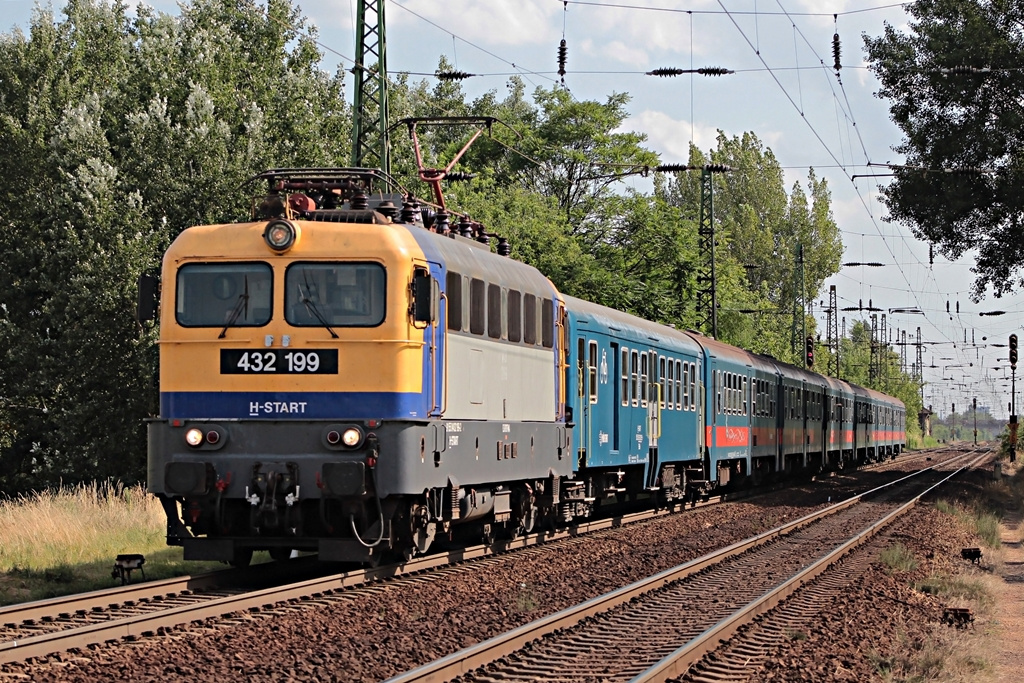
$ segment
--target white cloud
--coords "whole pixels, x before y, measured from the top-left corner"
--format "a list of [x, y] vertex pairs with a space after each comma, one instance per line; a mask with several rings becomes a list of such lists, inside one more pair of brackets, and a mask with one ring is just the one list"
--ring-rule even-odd
[[700, 125], [693, 126], [687, 121], [674, 119], [662, 111], [646, 110], [638, 114], [625, 118], [619, 130], [629, 130], [647, 134], [647, 146], [661, 156], [664, 161], [671, 163], [685, 163], [689, 158], [689, 146], [691, 139], [699, 149], [706, 151], [715, 147], [718, 131], [712, 127]]
[[405, 24], [412, 23], [422, 24], [424, 17], [436, 24], [441, 30], [452, 33], [461, 38], [489, 48], [513, 45], [528, 45], [549, 44], [554, 38], [557, 44], [556, 23], [552, 17], [561, 12], [563, 8], [556, 3], [543, 0], [520, 0], [514, 3], [496, 2], [480, 2], [476, 0], [448, 0], [441, 2], [434, 0], [404, 0], [399, 3], [387, 3], [387, 21]]
[[585, 40], [582, 44], [582, 49], [585, 55], [592, 56], [603, 56], [634, 67], [646, 68], [650, 61], [648, 53], [644, 50], [629, 46], [618, 40], [607, 43], [603, 43], [598, 46], [591, 40]]

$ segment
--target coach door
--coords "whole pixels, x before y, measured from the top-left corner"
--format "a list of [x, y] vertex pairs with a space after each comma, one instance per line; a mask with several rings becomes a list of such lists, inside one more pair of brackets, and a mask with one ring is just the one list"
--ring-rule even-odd
[[593, 452], [593, 427], [594, 417], [593, 412], [597, 404], [598, 380], [598, 346], [596, 340], [588, 340], [580, 336], [577, 341], [577, 387], [577, 419], [581, 443], [579, 447], [579, 466], [585, 466], [589, 460], [593, 462], [597, 455]]
[[425, 346], [427, 351], [426, 362], [430, 384], [429, 388], [430, 416], [441, 416], [444, 411], [444, 379], [445, 375], [444, 360], [444, 344], [446, 340], [447, 298], [442, 298], [439, 283], [446, 280], [441, 264], [413, 259], [414, 273], [412, 286], [413, 312], [414, 322], [423, 325]]
[[660, 370], [658, 362], [658, 355], [654, 350], [647, 353], [649, 359], [648, 364], [649, 369], [647, 394], [647, 431], [648, 449], [647, 488], [654, 488], [657, 482], [660, 468], [658, 453], [658, 442], [661, 432], [661, 403], [662, 403]]

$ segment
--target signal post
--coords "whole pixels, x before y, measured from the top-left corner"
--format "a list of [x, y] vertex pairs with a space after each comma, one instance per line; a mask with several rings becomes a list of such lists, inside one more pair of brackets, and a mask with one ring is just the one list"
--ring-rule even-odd
[[1009, 335], [1009, 357], [1011, 369], [1011, 392], [1009, 432], [1010, 438], [1010, 461], [1014, 462], [1016, 458], [1017, 432], [1018, 427], [1015, 406], [1015, 371], [1018, 358], [1018, 338], [1016, 334]]

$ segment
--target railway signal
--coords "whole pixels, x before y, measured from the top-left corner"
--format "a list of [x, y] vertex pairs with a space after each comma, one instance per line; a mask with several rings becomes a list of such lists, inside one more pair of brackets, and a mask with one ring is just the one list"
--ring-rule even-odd
[[1009, 357], [1011, 369], [1011, 388], [1010, 419], [1009, 431], [1010, 433], [1010, 461], [1013, 462], [1016, 460], [1018, 422], [1015, 407], [1015, 371], [1018, 358], [1018, 339], [1016, 334], [1009, 335]]
[[814, 364], [814, 340], [813, 336], [808, 335], [806, 338], [806, 368], [812, 368]]

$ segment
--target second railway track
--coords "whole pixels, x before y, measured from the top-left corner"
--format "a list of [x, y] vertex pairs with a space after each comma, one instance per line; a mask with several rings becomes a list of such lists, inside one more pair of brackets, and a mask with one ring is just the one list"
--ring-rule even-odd
[[[952, 476], [933, 469], [918, 476], [916, 489], [909, 494], [900, 487], [888, 487], [869, 501], [850, 500], [796, 521], [528, 625], [395, 678], [388, 683], [459, 680], [468, 683], [523, 681], [664, 681], [684, 675], [697, 662], [752, 619], [775, 606], [849, 552], [870, 539], [880, 529], [911, 507], [922, 494]], [[737, 670], [727, 664], [706, 670], [724, 675], [699, 680], [733, 680]]]

